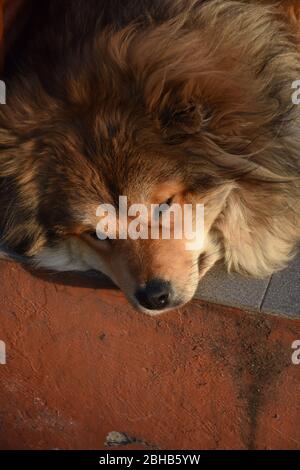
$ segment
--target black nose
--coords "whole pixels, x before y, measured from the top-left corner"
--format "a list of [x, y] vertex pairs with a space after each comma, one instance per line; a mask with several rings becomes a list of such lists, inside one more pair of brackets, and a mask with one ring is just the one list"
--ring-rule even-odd
[[140, 305], [145, 308], [151, 310], [162, 310], [170, 305], [171, 297], [171, 287], [170, 282], [159, 279], [154, 279], [146, 283], [145, 287], [138, 289], [135, 295]]

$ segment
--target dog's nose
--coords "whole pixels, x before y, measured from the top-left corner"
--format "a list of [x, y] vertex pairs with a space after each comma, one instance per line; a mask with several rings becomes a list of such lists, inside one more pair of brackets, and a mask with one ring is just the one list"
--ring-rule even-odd
[[154, 279], [146, 283], [145, 287], [137, 289], [135, 296], [141, 306], [149, 310], [162, 310], [170, 305], [171, 297], [171, 287], [170, 282], [159, 279]]

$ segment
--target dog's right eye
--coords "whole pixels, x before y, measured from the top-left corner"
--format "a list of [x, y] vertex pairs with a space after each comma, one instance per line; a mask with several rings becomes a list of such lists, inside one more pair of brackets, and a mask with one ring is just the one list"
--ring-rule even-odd
[[92, 238], [95, 240], [100, 240], [98, 237], [97, 233], [96, 231], [93, 231], [86, 233]]
[[86, 232], [86, 235], [93, 239], [93, 240], [101, 242], [109, 242], [109, 238], [105, 238], [104, 240], [98, 237], [97, 232], [95, 231], [88, 231], [90, 232]]

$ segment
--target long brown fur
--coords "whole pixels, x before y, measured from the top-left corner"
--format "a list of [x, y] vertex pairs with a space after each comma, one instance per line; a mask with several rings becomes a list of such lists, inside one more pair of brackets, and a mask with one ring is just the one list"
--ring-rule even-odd
[[[51, 266], [56, 269], [103, 269], [121, 286], [132, 302], [135, 288], [153, 277], [164, 278], [173, 283], [183, 303], [191, 298], [199, 280], [216, 261], [223, 258], [228, 268], [255, 276], [264, 276], [283, 268], [294, 255], [300, 238], [300, 156], [299, 108], [292, 103], [292, 83], [300, 78], [299, 31], [300, 10], [295, 2], [216, 0], [206, 1], [188, 0], [88, 2], [75, 0], [70, 3], [53, 1], [38, 9], [20, 52], [14, 52], [7, 75], [8, 105], [0, 107], [0, 128], [1, 228], [3, 240], [11, 249], [30, 257], [36, 264]], [[205, 244], [202, 252], [188, 253], [176, 241], [116, 241], [108, 249], [87, 241], [85, 233], [95, 227], [95, 209], [100, 202], [116, 203], [119, 194], [128, 196], [131, 202], [152, 202], [154, 195], [176, 197], [182, 202], [204, 202], [206, 211]], [[172, 190], [162, 190], [167, 181]], [[170, 270], [170, 258], [175, 263]]]

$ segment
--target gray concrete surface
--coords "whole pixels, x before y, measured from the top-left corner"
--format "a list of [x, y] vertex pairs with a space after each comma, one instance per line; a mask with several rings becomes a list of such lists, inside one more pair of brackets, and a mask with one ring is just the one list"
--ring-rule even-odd
[[245, 277], [236, 273], [228, 274], [222, 265], [215, 266], [200, 283], [196, 296], [197, 298], [218, 304], [253, 310], [268, 313], [282, 314], [291, 317], [296, 317], [300, 319], [300, 252], [286, 269], [267, 278], [263, 279], [254, 279]]

